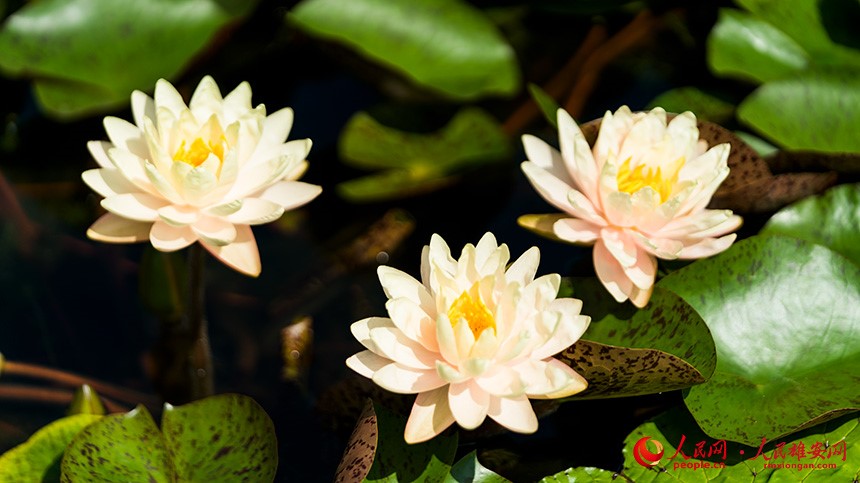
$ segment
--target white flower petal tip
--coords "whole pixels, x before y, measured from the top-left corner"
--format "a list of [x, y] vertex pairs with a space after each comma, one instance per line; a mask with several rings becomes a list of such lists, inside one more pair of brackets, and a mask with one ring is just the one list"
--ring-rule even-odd
[[550, 357], [577, 341], [587, 328], [590, 318], [580, 314], [582, 302], [571, 298], [557, 298], [560, 278], [556, 273], [535, 278], [540, 260], [539, 249], [532, 247], [508, 265], [511, 258], [507, 245], [498, 242], [492, 233], [487, 233], [474, 245], [467, 243], [456, 260], [443, 237], [434, 234], [422, 253], [421, 282], [398, 269], [382, 266], [376, 271], [388, 300], [386, 307], [390, 318], [373, 317], [353, 323], [350, 331], [367, 349], [346, 360], [349, 367], [393, 393], [418, 393], [404, 438], [411, 443], [426, 441], [454, 423], [466, 429], [475, 429], [489, 416], [511, 430], [527, 433], [537, 429], [537, 419], [527, 397], [546, 398], [566, 397], [587, 387], [584, 379], [567, 366]]
[[557, 112], [560, 152], [533, 136], [523, 135], [523, 142], [528, 160], [522, 163], [522, 170], [538, 194], [563, 213], [543, 215], [524, 215], [517, 220], [520, 225], [545, 237], [568, 243], [587, 245], [596, 244], [594, 260], [597, 275], [607, 290], [619, 302], [629, 300], [639, 308], [646, 306], [652, 292], [657, 259], [692, 259], [710, 256], [728, 248], [734, 240], [729, 234], [741, 225], [740, 218], [725, 210], [709, 210], [705, 208], [728, 172], [727, 161], [731, 145], [723, 144], [709, 147], [700, 139], [695, 115], [689, 111], [669, 119], [664, 109], [657, 107], [648, 112], [633, 113], [625, 105], [614, 112], [607, 111], [600, 124], [598, 135], [593, 147], [589, 147], [579, 127], [563, 109]]
[[158, 79], [152, 97], [138, 90], [130, 95], [134, 123], [115, 117], [106, 117], [103, 122], [109, 141], [90, 141], [87, 147], [100, 168], [84, 172], [82, 178], [87, 185], [104, 198], [100, 204], [109, 212], [90, 227], [87, 235], [94, 240], [115, 243], [150, 242], [158, 250], [171, 251], [183, 248], [199, 240], [214, 256], [233, 269], [252, 276], [260, 275], [261, 265], [258, 250], [249, 226], [272, 222], [285, 212], [308, 203], [321, 193], [322, 187], [297, 181], [307, 168], [306, 158], [312, 144], [309, 139], [286, 141], [295, 116], [289, 107], [267, 115], [264, 106], [251, 107], [251, 86], [245, 81], [224, 97], [212, 76], [204, 76], [187, 104], [169, 80]]

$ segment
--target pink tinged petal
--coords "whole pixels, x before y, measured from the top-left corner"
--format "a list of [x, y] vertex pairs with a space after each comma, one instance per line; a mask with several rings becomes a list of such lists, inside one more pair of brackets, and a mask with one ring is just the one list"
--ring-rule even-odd
[[578, 217], [600, 226], [605, 226], [607, 223], [606, 217], [597, 212], [596, 205], [592, 203], [593, 202], [580, 192], [572, 189], [568, 193], [568, 201], [575, 211], [571, 213]]
[[451, 276], [455, 274], [457, 270], [457, 265], [452, 256], [448, 246], [442, 237], [435, 233], [431, 235], [429, 247], [428, 257], [431, 264], [435, 263], [441, 271]]
[[171, 83], [164, 79], [159, 79], [156, 83], [154, 94], [154, 101], [157, 108], [165, 107], [171, 111], [175, 116], [179, 116], [179, 114], [187, 108], [181, 96]]
[[573, 218], [564, 218], [556, 221], [552, 226], [553, 234], [566, 242], [588, 244], [594, 243], [598, 239], [601, 228], [587, 221]]
[[391, 364], [393, 362], [378, 355], [369, 350], [365, 350], [350, 357], [346, 360], [346, 365], [362, 376], [372, 379], [375, 373], [387, 365]]
[[455, 342], [459, 360], [464, 361], [468, 358], [476, 341], [475, 337], [468, 323], [465, 319], [462, 318], [458, 321], [454, 321], [453, 331], [454, 331]]
[[379, 317], [370, 317], [351, 323], [350, 329], [352, 334], [363, 346], [377, 354], [382, 355], [382, 353], [370, 336], [370, 331], [377, 328], [394, 327], [394, 325], [390, 319]]
[[600, 234], [603, 244], [615, 259], [619, 262], [622, 267], [628, 267], [634, 265], [637, 259], [637, 247], [633, 240], [623, 230], [611, 229], [603, 229]]
[[261, 270], [260, 258], [255, 239], [249, 225], [239, 225], [235, 227], [237, 231], [237, 235], [234, 241], [228, 245], [224, 246], [213, 246], [206, 243], [202, 243], [204, 247], [214, 256], [230, 267], [240, 272], [253, 277], [258, 276]]
[[698, 181], [708, 179], [712, 179], [719, 171], [727, 166], [727, 162], [731, 146], [727, 143], [723, 143], [715, 146], [696, 158], [688, 159], [677, 175], [679, 182], [690, 181]]
[[448, 383], [459, 383], [471, 378], [469, 375], [461, 372], [450, 365], [440, 360], [436, 360], [436, 366], [437, 374]]
[[470, 358], [461, 363], [461, 368], [465, 374], [466, 374], [471, 378], [480, 376], [491, 367], [491, 361], [487, 359]]
[[94, 169], [88, 170], [82, 173], [82, 179], [90, 188], [103, 197], [110, 197], [125, 193], [137, 192], [141, 190], [131, 183], [116, 169], [111, 169], [103, 168], [101, 169]]
[[739, 216], [733, 215], [732, 210], [704, 210], [674, 220], [668, 224], [659, 232], [659, 236], [669, 238], [694, 238], [718, 236], [736, 229], [741, 225], [742, 220]]
[[543, 199], [561, 211], [578, 216], [578, 211], [568, 200], [568, 194], [573, 188], [568, 184], [554, 176], [534, 163], [526, 161], [521, 164], [521, 168], [533, 187]]
[[560, 108], [557, 112], [557, 118], [559, 129], [559, 142], [565, 166], [576, 187], [588, 197], [593, 198], [596, 193], [596, 186], [598, 174], [597, 166], [590, 148], [581, 131], [569, 114]]
[[581, 300], [570, 298], [562, 298], [554, 300], [549, 306], [548, 311], [559, 313], [560, 319], [554, 330], [545, 343], [534, 350], [529, 356], [534, 359], [544, 359], [552, 356], [566, 349], [575, 343], [580, 338], [587, 328], [591, 320], [589, 316], [580, 315], [582, 304]]
[[470, 380], [465, 382], [455, 384], [451, 384], [448, 394], [448, 398], [449, 406], [453, 415], [458, 424], [465, 429], [470, 430], [477, 428], [483, 422], [487, 415], [489, 409], [490, 395], [479, 387], [475, 382]]
[[621, 106], [614, 114], [609, 111], [606, 112], [601, 122], [600, 130], [593, 150], [597, 165], [599, 169], [612, 152], [616, 157], [620, 151], [622, 141], [629, 131], [633, 124], [633, 118], [631, 112], [627, 106]]
[[112, 169], [116, 168], [116, 166], [108, 154], [108, 151], [114, 146], [110, 143], [101, 141], [89, 141], [87, 144], [87, 148], [99, 166], [103, 168]]
[[601, 239], [595, 245], [593, 252], [593, 256], [596, 274], [601, 282], [607, 290], [618, 302], [622, 302], [628, 299], [628, 295], [633, 287], [632, 281], [626, 276], [621, 265], [618, 261], [610, 252]]
[[697, 156], [699, 132], [695, 115], [688, 111], [674, 117], [668, 124], [666, 131], [676, 151], [674, 159], [683, 156], [686, 160], [690, 160]]
[[179, 194], [166, 178], [162, 175], [152, 163], [146, 161], [145, 166], [145, 172], [148, 179], [159, 195], [173, 203], [182, 203], [182, 198]]
[[647, 252], [659, 258], [664, 259], [672, 260], [677, 258], [684, 246], [682, 242], [678, 240], [668, 238], [652, 237], [647, 237], [631, 230], [630, 234], [635, 240], [638, 246], [642, 248]]
[[172, 226], [158, 219], [152, 226], [149, 236], [150, 241], [154, 248], [161, 251], [170, 252], [178, 250], [186, 247], [198, 240], [197, 235], [187, 226]]
[[303, 205], [311, 201], [322, 192], [322, 188], [319, 186], [302, 182], [292, 181], [283, 181], [275, 184], [265, 190], [259, 197], [280, 205], [286, 210], [290, 210]]
[[588, 385], [587, 381], [570, 367], [554, 358], [543, 361], [529, 361], [533, 364], [529, 369], [534, 372], [520, 374], [524, 380], [535, 381], [541, 381], [541, 383], [526, 388], [526, 395], [531, 398], [550, 399], [568, 397], [586, 389]]
[[439, 353], [439, 348], [436, 339], [436, 329], [433, 320], [428, 316], [424, 310], [413, 301], [404, 297], [389, 300], [386, 304], [386, 308], [394, 324], [403, 332], [405, 336], [420, 344], [428, 350], [435, 353]]
[[475, 378], [475, 382], [485, 391], [493, 396], [500, 397], [517, 397], [525, 394], [525, 385], [517, 372], [507, 366], [501, 365], [497, 365], [478, 378]]
[[131, 220], [111, 213], [103, 214], [96, 222], [94, 222], [87, 231], [87, 236], [92, 239], [98, 241], [112, 243], [132, 243], [144, 241], [149, 238], [150, 227], [150, 223]]
[[146, 94], [138, 90], [134, 90], [131, 96], [131, 108], [135, 124], [142, 130], [144, 127], [144, 118], [148, 118], [155, 122], [156, 118], [154, 101]]
[[444, 386], [434, 390], [418, 394], [407, 422], [404, 437], [406, 442], [410, 444], [420, 443], [433, 438], [449, 427], [455, 420], [448, 403], [448, 387]]
[[416, 369], [435, 369], [438, 355], [429, 351], [416, 342], [410, 339], [396, 327], [377, 327], [370, 329], [369, 334], [371, 340], [377, 349], [375, 352], [404, 366]]
[[604, 204], [604, 212], [609, 223], [618, 227], [625, 227], [636, 226], [638, 220], [634, 217], [633, 208], [633, 202], [631, 194], [619, 191], [607, 193], [603, 200]]
[[653, 284], [645, 289], [639, 289], [638, 287], [634, 286], [630, 294], [630, 300], [636, 307], [640, 308], [644, 308], [647, 304], [649, 300], [654, 288]]
[[725, 250], [730, 247], [735, 240], [737, 236], [736, 234], [730, 234], [719, 238], [706, 238], [686, 246], [682, 249], [678, 257], [681, 259], [693, 259], [709, 257]]
[[[489, 328], [482, 331], [479, 335], [468, 356], [470, 359], [479, 360], [489, 360], [493, 358], [498, 350], [499, 342], [498, 338], [496, 336], [495, 330]], [[475, 376], [480, 373], [474, 372]], [[479, 372], [482, 373], [483, 369]]]
[[240, 209], [226, 217], [226, 220], [235, 224], [256, 225], [268, 223], [278, 219], [284, 214], [284, 208], [280, 205], [264, 199], [252, 198], [248, 198], [242, 201]]
[[522, 140], [525, 152], [529, 161], [542, 168], [558, 179], [567, 184], [572, 186], [574, 182], [569, 173], [564, 160], [559, 152], [537, 137], [528, 134], [522, 136]]
[[207, 244], [214, 246], [223, 246], [231, 244], [236, 238], [238, 233], [235, 225], [229, 221], [222, 218], [207, 216], [201, 216], [190, 228]]
[[505, 278], [508, 283], [515, 282], [523, 286], [527, 285], [533, 281], [539, 265], [540, 255], [540, 250], [536, 247], [531, 247], [509, 266], [505, 273]]
[[412, 368], [396, 362], [382, 368], [373, 374], [373, 379], [374, 383], [389, 391], [401, 394], [414, 394], [429, 391], [449, 384], [439, 376], [434, 368], [429, 370]]
[[643, 249], [637, 247], [636, 262], [630, 266], [624, 267], [624, 271], [627, 277], [633, 282], [634, 286], [640, 289], [646, 290], [654, 284], [657, 266], [656, 259], [650, 254]]
[[664, 139], [666, 132], [665, 111], [659, 108], [655, 108], [644, 117], [635, 122], [627, 135], [623, 141], [617, 158], [622, 162], [631, 158], [631, 166], [635, 166], [641, 162], [648, 162], [643, 158], [650, 155], [655, 146], [659, 146]]
[[652, 187], [646, 186], [631, 195], [632, 209], [632, 216], [636, 229], [641, 232], [651, 234], [658, 232], [665, 226], [672, 221], [679, 203], [677, 200], [669, 199], [666, 203], [662, 203], [660, 196]]
[[491, 396], [488, 412], [488, 416], [503, 426], [510, 430], [520, 433], [530, 434], [536, 431], [538, 427], [538, 420], [526, 395], [517, 397], [503, 398]]
[[129, 219], [139, 221], [154, 221], [158, 218], [158, 214], [157, 210], [169, 203], [160, 198], [144, 193], [126, 193], [106, 198], [101, 201], [101, 205], [110, 212]]
[[145, 141], [142, 130], [127, 121], [116, 117], [109, 116], [104, 119], [103, 123], [107, 134], [110, 140], [116, 148], [129, 152], [141, 158], [145, 159], [149, 157], [148, 147]]
[[293, 181], [299, 179], [307, 170], [310, 164], [306, 161], [298, 162], [294, 167], [290, 167], [286, 172], [283, 179], [287, 181]]
[[163, 221], [172, 226], [183, 226], [192, 224], [198, 221], [200, 214], [197, 208], [186, 206], [168, 205], [158, 209], [158, 214]]

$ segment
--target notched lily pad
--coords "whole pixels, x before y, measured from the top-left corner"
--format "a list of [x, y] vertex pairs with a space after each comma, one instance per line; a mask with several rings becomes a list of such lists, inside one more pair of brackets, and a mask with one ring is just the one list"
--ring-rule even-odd
[[710, 328], [718, 355], [716, 369], [708, 382], [689, 389], [685, 396], [685, 403], [704, 431], [713, 437], [757, 446], [763, 437], [773, 439], [845, 412], [860, 409], [860, 327], [857, 323], [857, 309], [860, 305], [860, 268], [829, 249], [803, 240], [779, 236], [755, 236], [735, 244], [726, 251], [712, 258], [700, 260], [665, 277], [657, 286], [675, 292], [695, 308]]
[[398, 198], [431, 191], [448, 185], [455, 181], [458, 175], [478, 166], [508, 159], [511, 151], [509, 142], [498, 122], [491, 116], [478, 108], [467, 108], [458, 112], [445, 127], [434, 133], [413, 133], [401, 131], [381, 124], [364, 112], [357, 113], [346, 125], [339, 141], [340, 158], [347, 164], [362, 169], [383, 169], [379, 173], [338, 184], [338, 190], [341, 195], [352, 201], [364, 202]]
[[0, 481], [7, 482], [42, 482], [59, 481], [59, 464], [65, 450], [74, 437], [84, 428], [101, 418], [101, 415], [87, 414], [75, 414], [55, 421], [37, 431], [25, 442], [0, 456]]
[[656, 288], [648, 305], [643, 309], [637, 310], [630, 304], [621, 305], [605, 297], [605, 291], [596, 279], [574, 280], [574, 296], [584, 301], [583, 312], [594, 319], [582, 339], [555, 357], [572, 367], [589, 382], [588, 388], [572, 398], [581, 399], [620, 397], [655, 393], [680, 389], [703, 383], [711, 376], [716, 365], [716, 353], [708, 328], [693, 308], [678, 296], [666, 290]]

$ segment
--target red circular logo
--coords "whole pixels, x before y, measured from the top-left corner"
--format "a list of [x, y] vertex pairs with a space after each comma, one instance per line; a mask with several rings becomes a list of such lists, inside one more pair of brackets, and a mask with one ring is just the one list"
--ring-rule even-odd
[[652, 453], [647, 447], [647, 442], [652, 438], [647, 436], [637, 441], [634, 445], [633, 450], [633, 455], [636, 461], [643, 467], [648, 468], [655, 466], [659, 462], [663, 455], [663, 445], [658, 441], [653, 439], [653, 443], [656, 447], [656, 452]]

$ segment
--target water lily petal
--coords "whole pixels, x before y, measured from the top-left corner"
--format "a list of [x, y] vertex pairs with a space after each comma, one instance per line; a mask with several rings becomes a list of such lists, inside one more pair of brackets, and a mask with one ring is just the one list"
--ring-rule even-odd
[[311, 201], [322, 192], [322, 188], [319, 186], [302, 182], [292, 181], [281, 181], [267, 188], [260, 196], [263, 199], [279, 204], [286, 210], [290, 210], [303, 205]]
[[420, 443], [433, 438], [449, 427], [455, 420], [448, 403], [448, 386], [419, 394], [416, 399], [406, 425], [404, 436], [406, 442], [410, 444]]
[[132, 91], [131, 100], [131, 109], [136, 126], [143, 131], [144, 125], [144, 118], [149, 118], [152, 122], [156, 122], [155, 105], [153, 99], [146, 94], [138, 90]]
[[416, 369], [436, 369], [437, 355], [423, 347], [418, 343], [408, 337], [397, 327], [377, 327], [370, 329], [369, 334], [371, 340], [377, 349], [375, 352], [404, 366]]
[[144, 193], [126, 193], [103, 199], [100, 205], [110, 212], [129, 219], [139, 221], [154, 221], [158, 218], [158, 214], [157, 210], [169, 203], [160, 198]]
[[163, 221], [170, 225], [177, 226], [183, 226], [192, 224], [198, 221], [200, 214], [198, 209], [190, 206], [172, 205], [168, 205], [158, 209], [158, 214]]
[[570, 115], [564, 109], [558, 109], [557, 114], [557, 120], [559, 131], [559, 142], [566, 169], [573, 181], [572, 186], [576, 187], [589, 199], [595, 199], [598, 175], [597, 166], [591, 150], [580, 129]]
[[187, 107], [181, 96], [171, 83], [164, 79], [159, 79], [156, 83], [154, 94], [154, 101], [156, 109], [164, 107], [174, 114], [175, 117], [179, 117], [180, 113], [188, 108]]
[[116, 166], [109, 156], [107, 151], [113, 147], [111, 143], [103, 141], [89, 141], [87, 144], [87, 148], [97, 163], [101, 168], [114, 169]]
[[213, 246], [223, 246], [231, 244], [236, 238], [238, 233], [235, 225], [226, 219], [203, 215], [190, 228], [207, 244]]
[[542, 140], [529, 134], [522, 136], [523, 145], [528, 160], [546, 171], [563, 182], [571, 186], [575, 183], [572, 177], [571, 177], [563, 159], [561, 153]]
[[281, 217], [285, 211], [284, 207], [278, 204], [265, 199], [253, 198], [247, 198], [242, 201], [241, 207], [235, 212], [226, 216], [226, 220], [232, 223], [237, 224], [256, 225], [268, 223]]
[[395, 299], [403, 297], [417, 304], [426, 315], [431, 316], [435, 313], [435, 305], [432, 297], [425, 286], [406, 273], [388, 266], [381, 265], [377, 269], [377, 274], [386, 296], [390, 299]]
[[487, 415], [501, 425], [512, 431], [528, 434], [535, 432], [538, 427], [538, 421], [530, 402], [527, 397], [525, 395], [517, 397], [503, 398], [491, 396]]
[[173, 226], [158, 219], [152, 226], [149, 235], [149, 239], [153, 247], [161, 251], [170, 252], [178, 250], [186, 247], [198, 240], [197, 235], [187, 226]]
[[522, 379], [533, 383], [526, 387], [526, 395], [533, 398], [550, 399], [567, 397], [587, 389], [587, 381], [570, 367], [556, 359], [551, 358], [544, 361], [537, 361], [531, 360], [526, 363], [515, 366], [515, 370], [519, 372]]
[[678, 258], [683, 259], [693, 259], [712, 256], [725, 250], [737, 239], [737, 234], [730, 234], [719, 238], [705, 238], [697, 241], [691, 244], [686, 244], [679, 254]]
[[611, 253], [603, 242], [600, 240], [594, 245], [593, 255], [595, 270], [600, 281], [618, 303], [627, 300], [629, 294], [633, 285], [631, 280], [625, 274], [623, 268], [616, 258]]
[[540, 250], [536, 247], [532, 247], [525, 252], [515, 261], [510, 265], [505, 273], [505, 278], [507, 282], [515, 282], [523, 286], [527, 285], [533, 281], [539, 265], [540, 255]]
[[489, 409], [490, 395], [479, 387], [475, 382], [470, 380], [461, 383], [451, 384], [448, 393], [448, 398], [449, 406], [454, 417], [458, 424], [465, 429], [469, 430], [477, 428], [485, 419]]
[[261, 270], [261, 265], [256, 242], [250, 227], [246, 225], [236, 225], [237, 234], [235, 240], [227, 246], [215, 246], [204, 242], [202, 245], [214, 256], [230, 267], [240, 272], [254, 277], [258, 276]]
[[135, 125], [116, 117], [109, 116], [104, 119], [103, 124], [106, 132], [110, 140], [115, 147], [133, 154], [143, 159], [147, 159], [149, 155], [148, 148], [141, 131]]
[[141, 191], [135, 185], [131, 183], [123, 176], [119, 170], [115, 169], [102, 168], [88, 170], [82, 173], [82, 179], [88, 186], [99, 194], [104, 197], [110, 197], [125, 193], [131, 193]]
[[574, 218], [566, 218], [555, 221], [552, 226], [553, 233], [559, 238], [572, 243], [591, 244], [598, 238], [601, 229], [602, 228], [587, 221]]
[[563, 298], [552, 301], [547, 310], [560, 314], [560, 320], [551, 336], [545, 342], [531, 353], [531, 357], [535, 359], [546, 359], [566, 349], [575, 343], [582, 335], [589, 325], [591, 318], [583, 315], [579, 315], [582, 305], [581, 300], [570, 298]]
[[106, 213], [90, 226], [87, 232], [87, 236], [94, 240], [111, 243], [133, 243], [147, 240], [149, 237], [150, 227], [151, 223], [132, 220], [110, 213]]
[[475, 378], [475, 383], [479, 385], [482, 389], [492, 396], [501, 397], [517, 397], [525, 394], [525, 386], [518, 373], [506, 365], [497, 365], [477, 378]]
[[372, 378], [375, 373], [387, 365], [391, 364], [392, 361], [376, 354], [369, 350], [365, 350], [350, 357], [346, 360], [346, 365], [361, 375], [368, 378]]
[[383, 367], [373, 374], [373, 379], [374, 383], [389, 391], [401, 394], [408, 394], [421, 393], [435, 389], [448, 384], [437, 373], [435, 369], [424, 370], [412, 368], [396, 362]]
[[196, 119], [201, 120], [209, 119], [212, 115], [217, 115], [222, 109], [223, 100], [218, 86], [212, 77], [208, 75], [203, 77], [193, 93], [189, 103], [189, 108]]
[[250, 85], [247, 81], [243, 81], [231, 92], [224, 96], [223, 109], [226, 123], [231, 123], [245, 113], [252, 110], [252, 106], [251, 101], [252, 97], [252, 93]]

